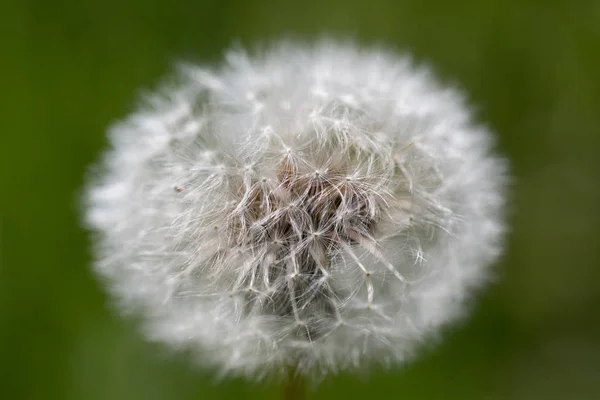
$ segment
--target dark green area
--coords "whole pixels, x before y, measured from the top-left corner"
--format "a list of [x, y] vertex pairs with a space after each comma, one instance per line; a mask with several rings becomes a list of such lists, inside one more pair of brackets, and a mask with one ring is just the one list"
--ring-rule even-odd
[[112, 312], [102, 286], [89, 272], [88, 238], [78, 225], [77, 190], [82, 186], [84, 171], [105, 144], [105, 127], [131, 111], [141, 88], [152, 88], [178, 59], [213, 63], [231, 43], [251, 44], [288, 34], [307, 39], [325, 32], [411, 51], [417, 60], [430, 63], [445, 80], [463, 86], [480, 117], [498, 133], [500, 150], [510, 158], [514, 175], [511, 226], [506, 255], [497, 267], [497, 283], [484, 292], [469, 319], [445, 332], [443, 342], [426, 350], [412, 365], [389, 371], [373, 371], [369, 377], [334, 376], [312, 394], [315, 399], [353, 398], [444, 399], [596, 399], [600, 391], [600, 60], [600, 1], [510, 0], [474, 1], [342, 1], [214, 0], [210, 1], [12, 0], [0, 4], [0, 146], [1, 152], [0, 399], [157, 399], [276, 398], [279, 392], [274, 386], [231, 380], [215, 383], [210, 372], [191, 369], [187, 358], [143, 341], [133, 321], [123, 320]]

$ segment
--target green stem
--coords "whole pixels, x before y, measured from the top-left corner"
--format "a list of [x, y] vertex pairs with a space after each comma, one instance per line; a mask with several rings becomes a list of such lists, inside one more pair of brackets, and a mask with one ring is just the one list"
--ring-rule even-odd
[[301, 376], [297, 375], [294, 369], [290, 369], [287, 377], [283, 383], [281, 387], [281, 400], [306, 400], [306, 387], [304, 379]]

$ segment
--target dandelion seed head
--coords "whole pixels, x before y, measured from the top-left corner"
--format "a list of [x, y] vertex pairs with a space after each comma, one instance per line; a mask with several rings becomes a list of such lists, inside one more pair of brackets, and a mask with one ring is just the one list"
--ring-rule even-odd
[[420, 343], [463, 314], [469, 294], [486, 280], [488, 268], [501, 251], [503, 194], [506, 172], [505, 162], [491, 153], [492, 138], [486, 129], [475, 124], [459, 92], [440, 86], [427, 70], [415, 67], [409, 59], [386, 51], [361, 49], [349, 44], [323, 41], [311, 46], [282, 42], [253, 57], [240, 50], [227, 52], [225, 64], [215, 70], [191, 65], [182, 66], [177, 82], [150, 96], [136, 112], [110, 129], [110, 145], [87, 189], [85, 218], [97, 241], [95, 271], [105, 279], [123, 309], [144, 315], [148, 337], [195, 352], [202, 363], [218, 367], [227, 373], [256, 377], [293, 367], [297, 372], [315, 377], [345, 369], [360, 369], [376, 363], [400, 364], [409, 358]]

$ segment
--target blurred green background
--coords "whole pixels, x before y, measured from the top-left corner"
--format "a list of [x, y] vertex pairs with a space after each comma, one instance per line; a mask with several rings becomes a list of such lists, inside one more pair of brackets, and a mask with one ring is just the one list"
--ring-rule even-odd
[[105, 126], [131, 112], [141, 89], [153, 87], [178, 59], [212, 63], [233, 43], [250, 44], [287, 34], [309, 39], [325, 33], [411, 51], [419, 62], [429, 62], [445, 81], [463, 86], [481, 119], [499, 134], [499, 149], [511, 159], [514, 180], [511, 207], [511, 230], [504, 259], [496, 267], [497, 282], [482, 294], [470, 319], [447, 330], [440, 345], [425, 349], [415, 363], [390, 371], [376, 370], [368, 377], [334, 376], [312, 393], [310, 398], [493, 399], [600, 399], [600, 90], [600, 1], [563, 1], [505, 0], [483, 1], [304, 0], [120, 1], [4, 0], [0, 6], [0, 145], [2, 156], [0, 302], [0, 399], [276, 399], [278, 387], [235, 380], [215, 382], [210, 371], [197, 371], [185, 356], [173, 354], [159, 345], [145, 343], [133, 321], [121, 319], [111, 311], [101, 284], [90, 274], [88, 238], [79, 226], [76, 196], [86, 168], [105, 145]]

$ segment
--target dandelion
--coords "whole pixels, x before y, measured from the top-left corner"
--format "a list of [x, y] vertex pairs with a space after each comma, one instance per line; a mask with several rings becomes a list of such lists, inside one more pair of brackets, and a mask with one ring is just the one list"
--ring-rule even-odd
[[95, 271], [104, 279], [124, 310], [144, 315], [147, 337], [196, 353], [200, 362], [228, 373], [256, 378], [287, 371], [317, 379], [333, 371], [404, 363], [424, 340], [434, 337], [441, 327], [463, 315], [469, 294], [486, 280], [488, 267], [501, 252], [503, 192], [506, 173], [505, 162], [491, 153], [492, 137], [485, 128], [475, 125], [461, 95], [456, 90], [442, 87], [427, 70], [415, 67], [409, 59], [383, 50], [361, 49], [346, 43], [322, 41], [309, 47], [287, 42], [276, 44], [253, 57], [240, 50], [228, 51], [224, 65], [215, 69], [184, 65], [173, 82], [146, 98], [141, 108], [110, 130], [110, 147], [92, 176], [86, 192], [86, 224], [95, 233]]

